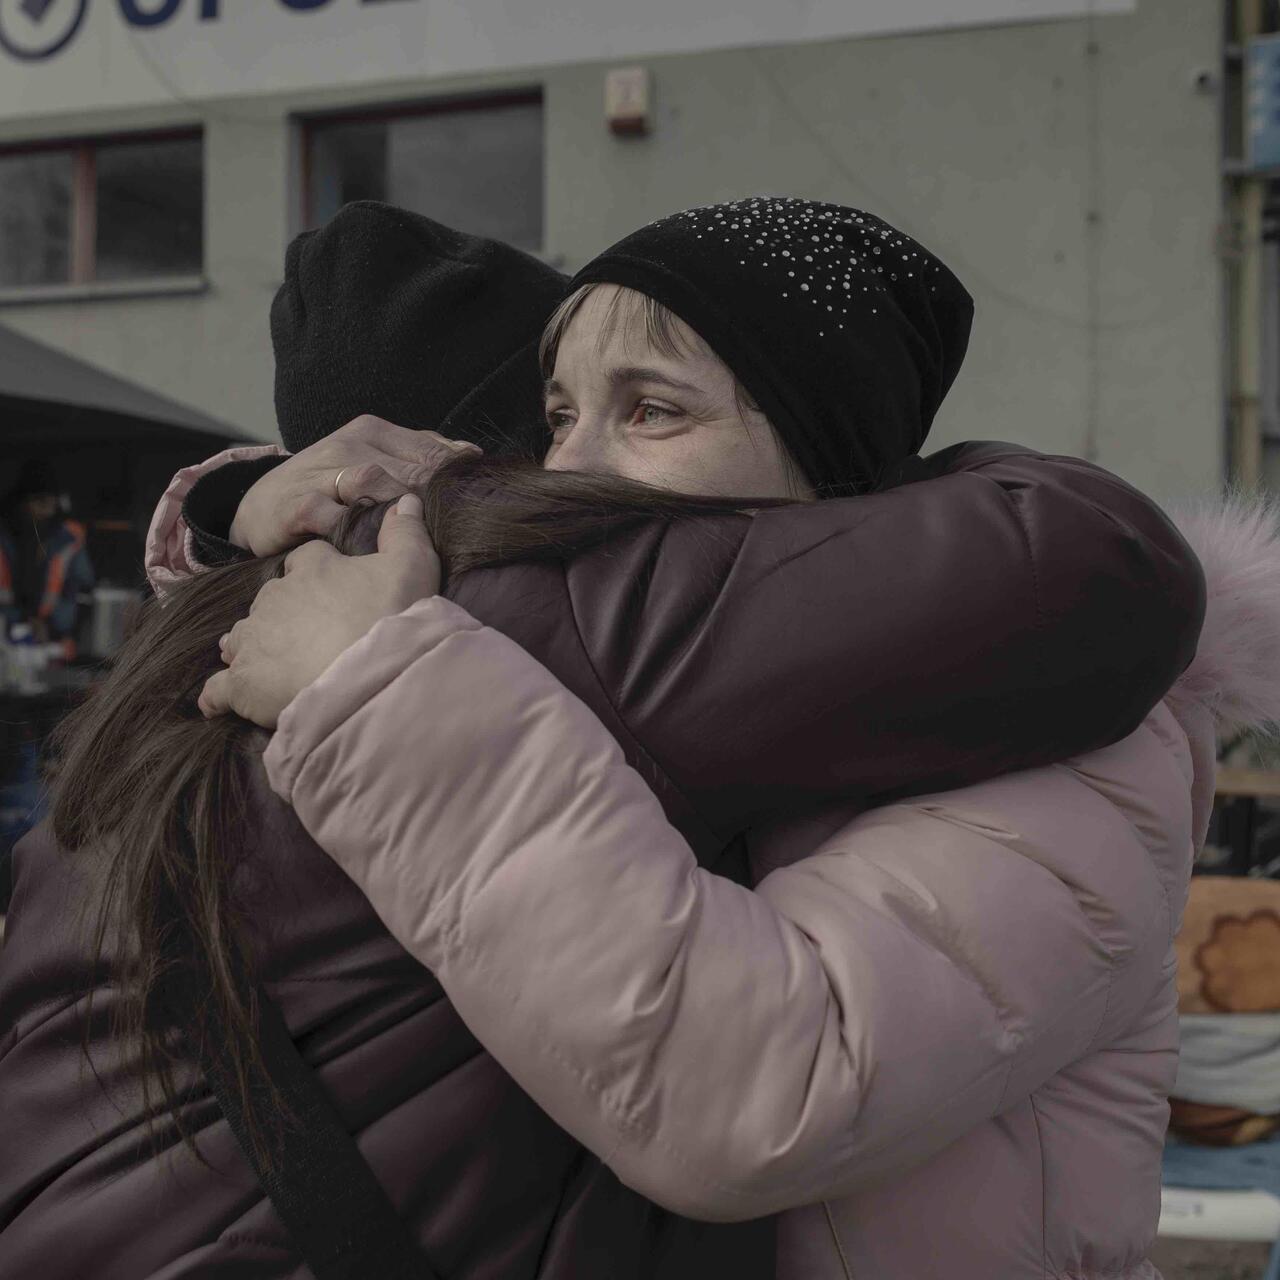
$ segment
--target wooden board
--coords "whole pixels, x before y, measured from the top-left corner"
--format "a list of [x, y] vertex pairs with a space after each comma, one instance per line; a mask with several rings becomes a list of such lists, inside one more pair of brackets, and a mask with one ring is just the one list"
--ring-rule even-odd
[[1216, 794], [1221, 797], [1237, 797], [1280, 798], [1280, 771], [1219, 766], [1217, 771]]

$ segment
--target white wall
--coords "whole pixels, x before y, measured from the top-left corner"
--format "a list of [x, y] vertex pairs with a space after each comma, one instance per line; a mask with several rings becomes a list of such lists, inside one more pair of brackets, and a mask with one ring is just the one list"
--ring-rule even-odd
[[[976, 295], [977, 315], [970, 356], [930, 438], [938, 446], [964, 437], [1013, 438], [1045, 449], [1084, 454], [1095, 440], [1097, 460], [1162, 496], [1219, 482], [1223, 433], [1219, 267], [1214, 248], [1220, 201], [1217, 100], [1192, 91], [1193, 69], [1218, 66], [1218, 6], [1144, 0], [1129, 15], [648, 59], [655, 75], [657, 127], [648, 139], [615, 139], [601, 118], [603, 64], [388, 86], [378, 93], [388, 100], [473, 88], [542, 84], [546, 94], [546, 250], [571, 268], [638, 224], [677, 207], [761, 191], [794, 193], [862, 205], [900, 225], [945, 259]], [[223, 101], [203, 106], [0, 123], [0, 140], [203, 119], [208, 145], [207, 292], [194, 296], [0, 306], [0, 321], [268, 439], [273, 431], [267, 310], [290, 231], [290, 112], [375, 101], [375, 93], [350, 91]], [[1091, 29], [1099, 52], [1086, 52]]]

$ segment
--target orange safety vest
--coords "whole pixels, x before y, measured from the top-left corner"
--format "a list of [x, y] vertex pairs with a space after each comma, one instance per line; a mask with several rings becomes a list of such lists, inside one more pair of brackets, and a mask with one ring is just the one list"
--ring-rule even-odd
[[85, 545], [87, 530], [79, 522], [68, 520], [63, 522], [63, 529], [71, 535], [69, 541], [49, 556], [44, 590], [36, 617], [48, 620], [61, 598], [69, 567], [73, 558]]
[[[60, 528], [70, 537], [63, 545], [49, 555], [43, 592], [36, 613], [37, 619], [48, 620], [60, 600], [73, 557], [85, 546], [87, 535], [86, 527], [78, 521], [65, 520]], [[11, 607], [15, 602], [13, 568], [2, 544], [0, 544], [0, 607]], [[74, 639], [67, 637], [60, 641], [64, 651], [64, 658], [69, 661], [75, 657], [77, 651]]]

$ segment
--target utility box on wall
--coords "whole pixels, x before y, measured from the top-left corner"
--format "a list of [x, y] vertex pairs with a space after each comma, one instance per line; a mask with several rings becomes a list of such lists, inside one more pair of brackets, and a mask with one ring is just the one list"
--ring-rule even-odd
[[605, 80], [605, 103], [606, 119], [612, 132], [621, 135], [645, 135], [651, 130], [652, 78], [649, 69], [644, 67], [628, 67], [609, 70]]

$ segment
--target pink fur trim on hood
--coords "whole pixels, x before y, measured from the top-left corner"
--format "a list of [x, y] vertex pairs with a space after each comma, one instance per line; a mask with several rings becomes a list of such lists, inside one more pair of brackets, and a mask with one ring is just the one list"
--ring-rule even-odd
[[1221, 732], [1280, 724], [1280, 505], [1273, 499], [1236, 494], [1173, 506], [1169, 513], [1203, 565], [1206, 579], [1206, 614], [1196, 656], [1172, 688], [1170, 695], [1199, 701], [1211, 711]]

